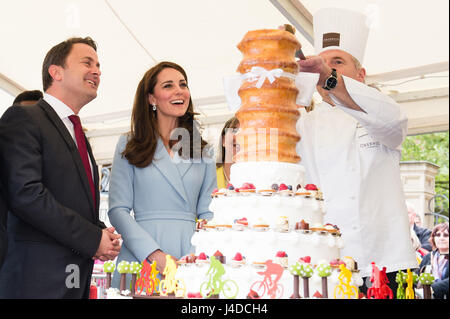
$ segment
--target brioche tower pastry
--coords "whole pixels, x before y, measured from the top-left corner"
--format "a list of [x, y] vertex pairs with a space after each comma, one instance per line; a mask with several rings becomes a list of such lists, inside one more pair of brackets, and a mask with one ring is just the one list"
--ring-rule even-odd
[[[298, 92], [293, 79], [282, 76], [276, 78], [271, 83], [267, 78], [258, 89], [256, 80], [248, 80], [243, 82], [238, 92], [242, 102], [241, 106], [236, 115], [241, 125], [236, 137], [241, 149], [235, 156], [235, 162], [262, 161], [297, 163], [301, 160], [295, 149], [296, 145], [300, 138], [296, 130], [296, 123], [299, 117], [299, 112], [295, 103]], [[250, 72], [255, 67], [263, 68], [267, 71], [278, 69], [295, 75], [298, 71], [298, 66], [295, 60], [295, 53], [301, 46], [293, 34], [283, 30], [276, 30], [267, 29], [263, 30], [248, 31], [237, 47], [243, 53], [243, 59], [238, 67], [237, 71], [243, 74]]]

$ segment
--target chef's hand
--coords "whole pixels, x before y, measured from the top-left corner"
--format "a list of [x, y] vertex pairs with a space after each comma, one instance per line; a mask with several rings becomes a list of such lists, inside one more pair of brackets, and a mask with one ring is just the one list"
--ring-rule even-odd
[[318, 56], [307, 56], [305, 60], [298, 60], [297, 62], [299, 66], [300, 72], [319, 73], [320, 75], [318, 82], [317, 87], [316, 86], [318, 92], [321, 96], [324, 101], [333, 106], [335, 105], [329, 96], [329, 91], [322, 88], [326, 80], [331, 74], [331, 68], [327, 65], [322, 57]]
[[320, 75], [318, 82], [318, 86], [322, 87], [325, 83], [326, 80], [330, 75], [332, 71], [330, 67], [325, 63], [325, 61], [322, 57], [315, 55], [317, 56], [307, 56], [305, 60], [298, 60], [297, 62], [299, 66], [299, 72], [319, 73]]

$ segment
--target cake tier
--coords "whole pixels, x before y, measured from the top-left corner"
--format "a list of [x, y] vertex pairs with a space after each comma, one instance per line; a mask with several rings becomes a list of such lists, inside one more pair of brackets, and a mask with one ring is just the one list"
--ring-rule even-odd
[[243, 162], [235, 163], [231, 166], [230, 175], [231, 182], [235, 187], [239, 187], [245, 183], [251, 182], [255, 185], [256, 189], [271, 189], [271, 186], [275, 183], [279, 184], [283, 183], [287, 185], [292, 185], [295, 190], [299, 183], [302, 187], [304, 182], [304, 176], [305, 172], [304, 167], [298, 164], [282, 162], [261, 161], [257, 162], [250, 161], [248, 162]]
[[335, 259], [339, 259], [339, 252], [343, 245], [343, 241], [341, 237], [324, 232], [315, 232], [291, 231], [284, 233], [270, 229], [266, 231], [247, 230], [239, 231], [231, 229], [221, 230], [200, 230], [193, 235], [191, 242], [196, 248], [196, 256], [202, 252], [211, 257], [218, 249], [227, 259], [231, 259], [238, 252], [245, 256], [249, 264], [264, 262], [269, 259], [274, 259], [278, 252], [283, 251], [287, 254], [289, 262], [295, 262], [301, 257], [310, 256], [312, 264], [321, 261], [329, 262]]
[[276, 79], [271, 85], [267, 80], [261, 88], [256, 88], [253, 82], [244, 82], [239, 91], [241, 97], [242, 103], [240, 108], [236, 114], [240, 124], [240, 128], [236, 135], [236, 141], [240, 146], [240, 150], [235, 157], [235, 162], [252, 161], [275, 161], [295, 163], [299, 162], [300, 158], [296, 151], [296, 146], [300, 138], [296, 130], [296, 124], [300, 114], [295, 103], [296, 97], [298, 91], [292, 80], [285, 78]]
[[[238, 267], [234, 267], [230, 265], [224, 265], [225, 273], [222, 278], [223, 281], [228, 280], [234, 281], [238, 287], [238, 292], [236, 298], [245, 299], [250, 291], [251, 288], [256, 290], [259, 285], [254, 283], [263, 281], [264, 276], [257, 273], [265, 271], [264, 267], [257, 268], [248, 264]], [[179, 265], [177, 273], [177, 277], [184, 279], [188, 293], [196, 293], [200, 292], [200, 285], [208, 280], [207, 272], [209, 268], [209, 264], [204, 264], [191, 264]], [[294, 285], [294, 277], [286, 268], [277, 284], [283, 287], [280, 298], [287, 299], [293, 295]], [[313, 297], [316, 292], [322, 294], [322, 279], [315, 271], [311, 278], [308, 279], [309, 287], [309, 296]], [[328, 298], [335, 299], [334, 292], [336, 287], [339, 283], [339, 273], [338, 269], [333, 269], [331, 274], [327, 279]], [[358, 272], [353, 272], [352, 275], [351, 285], [357, 286], [361, 286], [363, 282]], [[303, 279], [299, 277], [299, 293], [303, 299], [305, 295], [304, 288]], [[265, 299], [271, 298], [267, 293], [261, 297]], [[226, 298], [221, 292], [218, 298]]]
[[233, 225], [234, 221], [246, 217], [250, 229], [262, 221], [267, 224], [269, 228], [276, 229], [282, 220], [287, 219], [290, 230], [294, 230], [296, 223], [303, 220], [308, 223], [311, 228], [319, 223], [321, 227], [323, 223], [324, 208], [323, 201], [311, 197], [307, 198], [304, 196], [286, 196], [281, 194], [276, 194], [269, 196], [264, 196], [256, 193], [243, 195], [243, 194], [228, 196], [218, 196], [212, 199], [210, 206], [210, 210], [214, 212], [214, 217], [213, 221], [218, 225]]
[[295, 52], [301, 48], [301, 45], [293, 34], [283, 30], [273, 29], [264, 29], [262, 30], [256, 30], [247, 32], [242, 40], [237, 46], [243, 55], [243, 59], [238, 68], [237, 71], [241, 73], [247, 73], [254, 66], [260, 66], [265, 68], [268, 70], [280, 68], [287, 72], [294, 73], [298, 72], [298, 66], [295, 59]]

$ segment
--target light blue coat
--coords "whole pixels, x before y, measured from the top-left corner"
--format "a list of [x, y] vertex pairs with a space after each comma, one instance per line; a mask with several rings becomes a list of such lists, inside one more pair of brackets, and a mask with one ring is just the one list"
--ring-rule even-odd
[[[177, 258], [194, 252], [195, 247], [191, 246], [191, 238], [196, 228], [196, 218], [203, 219], [212, 219], [213, 213], [208, 209], [211, 199], [210, 195], [216, 186], [216, 178], [215, 163], [213, 159], [189, 160], [183, 161], [176, 153], [172, 159], [159, 138], [153, 161], [150, 165], [144, 168], [139, 168], [130, 164], [126, 158], [121, 155], [127, 143], [127, 136], [122, 134], [117, 144], [112, 167], [109, 194], [109, 220], [123, 239], [123, 243], [116, 265], [122, 260], [142, 262], [148, 255], [157, 249], [161, 250]], [[112, 286], [118, 288], [120, 276], [116, 271], [113, 277]], [[129, 214], [134, 211], [134, 217]]]

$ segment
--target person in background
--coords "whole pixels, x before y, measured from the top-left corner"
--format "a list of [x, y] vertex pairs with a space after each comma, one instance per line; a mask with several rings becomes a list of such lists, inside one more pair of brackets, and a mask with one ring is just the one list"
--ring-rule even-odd
[[365, 284], [359, 288], [364, 294], [370, 284], [371, 262], [386, 268], [390, 287], [394, 292], [397, 288], [395, 278], [397, 271], [417, 267], [417, 262], [411, 240], [399, 167], [400, 147], [406, 135], [407, 117], [395, 101], [378, 90], [365, 85], [366, 70], [361, 65], [364, 55], [369, 30], [366, 17], [360, 13], [348, 10], [333, 8], [323, 8], [314, 14], [314, 35], [316, 55], [298, 61], [300, 72], [320, 73], [317, 90], [322, 97], [322, 103], [316, 105], [311, 113], [300, 108], [301, 115], [297, 125], [301, 138], [297, 148], [306, 172], [306, 182], [315, 184], [322, 189], [327, 209], [326, 219], [328, 223], [335, 224], [341, 229], [345, 245], [341, 251], [341, 255], [353, 257], [357, 262]]
[[230, 181], [230, 169], [233, 163], [233, 157], [239, 150], [239, 146], [236, 142], [236, 138], [235, 135], [239, 127], [239, 121], [236, 117], [232, 117], [225, 123], [220, 135], [220, 141], [219, 139], [220, 147], [219, 152], [216, 164], [217, 184], [218, 189], [225, 188]]
[[412, 231], [416, 234], [417, 238], [419, 239], [420, 245], [417, 250], [422, 249], [422, 253], [421, 251], [422, 256], [426, 255], [427, 253], [431, 251], [431, 244], [429, 240], [431, 234], [431, 230], [421, 227], [416, 224], [416, 218], [418, 215], [415, 208], [413, 204], [407, 201], [406, 204], [409, 222], [410, 227]]
[[416, 214], [415, 218], [414, 219], [415, 226], [416, 225], [419, 227], [423, 227], [423, 225], [420, 215]]
[[35, 106], [10, 106], [0, 119], [0, 166], [1, 180], [9, 210], [7, 222], [8, 249], [5, 261], [0, 271], [0, 298], [84, 298], [88, 299], [94, 259], [113, 260], [120, 251], [120, 235], [114, 233], [114, 227], [108, 228], [99, 220], [99, 203], [98, 170], [88, 141], [82, 132], [80, 120], [77, 115], [82, 108], [96, 97], [101, 75], [95, 43], [91, 38], [71, 38], [56, 45], [45, 56], [42, 68], [44, 98], [39, 100]]
[[[7, 208], [3, 193], [0, 185], [0, 270], [3, 263], [4, 259], [6, 255], [7, 247], [7, 236], [6, 232], [7, 218]], [[39, 90], [32, 90], [30, 91], [24, 91], [17, 95], [13, 102], [13, 105], [23, 105], [21, 106], [33, 105], [37, 103], [39, 99], [43, 97], [43, 93]]]
[[43, 93], [39, 90], [30, 90], [28, 91], [24, 91], [17, 95], [13, 102], [13, 105], [19, 105], [24, 106], [35, 105], [39, 100], [39, 99], [43, 98]]
[[419, 273], [426, 272], [433, 274], [435, 280], [431, 287], [433, 297], [437, 299], [448, 299], [449, 293], [449, 224], [447, 222], [436, 225], [433, 229], [429, 240], [432, 247], [432, 251], [424, 257], [419, 267]]
[[[181, 66], [171, 62], [162, 62], [147, 70], [140, 82], [136, 91], [132, 113], [131, 132], [120, 137], [115, 151], [111, 173], [109, 196], [109, 220], [123, 236], [123, 246], [117, 262], [124, 260], [141, 262], [146, 259], [151, 263], [155, 260], [158, 272], [162, 273], [165, 267], [167, 253], [176, 259], [194, 252], [194, 248], [191, 244], [191, 238], [196, 229], [196, 219], [211, 219], [214, 215], [209, 209], [211, 194], [216, 185], [215, 160], [209, 153], [211, 149], [201, 138], [194, 116], [194, 111], [186, 73]], [[120, 277], [116, 271], [111, 285], [118, 288]]]

